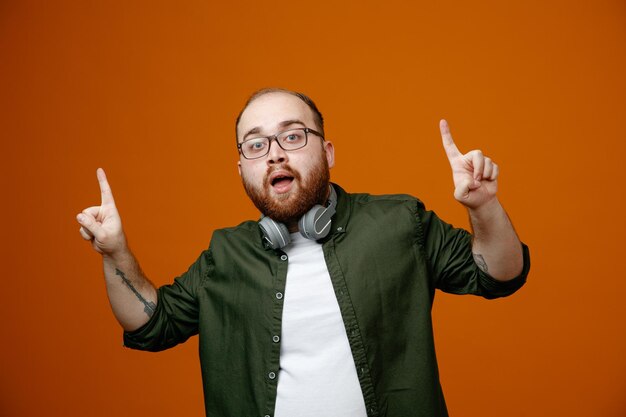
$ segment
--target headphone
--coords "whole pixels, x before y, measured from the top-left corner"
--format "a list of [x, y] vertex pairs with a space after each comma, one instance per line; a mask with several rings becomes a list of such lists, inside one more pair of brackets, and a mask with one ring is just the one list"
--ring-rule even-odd
[[[299, 230], [302, 236], [311, 240], [318, 240], [327, 236], [330, 231], [331, 219], [336, 211], [337, 199], [337, 195], [332, 185], [330, 185], [330, 194], [326, 206], [316, 205], [301, 217], [298, 223]], [[291, 241], [290, 235], [286, 225], [278, 222], [264, 215], [259, 222], [259, 225], [263, 234], [263, 242], [273, 249], [280, 249], [288, 245]]]

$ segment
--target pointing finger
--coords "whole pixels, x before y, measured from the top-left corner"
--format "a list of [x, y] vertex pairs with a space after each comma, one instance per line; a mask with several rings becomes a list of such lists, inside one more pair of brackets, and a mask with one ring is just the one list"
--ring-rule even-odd
[[440, 130], [442, 138], [442, 142], [447, 156], [450, 161], [455, 158], [461, 155], [461, 153], [457, 147], [454, 142], [447, 122], [445, 119], [440, 119]]
[[111, 189], [108, 182], [105, 172], [102, 168], [97, 168], [97, 176], [101, 192], [101, 201], [102, 205], [115, 205], [115, 204]]

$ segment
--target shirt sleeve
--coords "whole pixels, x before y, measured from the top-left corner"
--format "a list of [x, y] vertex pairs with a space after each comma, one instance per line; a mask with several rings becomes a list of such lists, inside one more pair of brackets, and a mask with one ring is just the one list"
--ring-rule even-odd
[[425, 210], [421, 207], [418, 211], [424, 235], [424, 245], [433, 277], [435, 287], [445, 292], [455, 294], [472, 294], [481, 296], [488, 299], [503, 297], [512, 294], [524, 285], [530, 268], [529, 248], [522, 242], [523, 262], [523, 269], [519, 276], [507, 281], [501, 281], [494, 278], [480, 269], [474, 261], [471, 244], [472, 235], [464, 229], [456, 228], [438, 218], [434, 212]]
[[212, 265], [212, 259], [210, 250], [206, 250], [200, 256], [189, 268], [185, 273], [175, 279], [172, 284], [161, 286], [157, 291], [157, 306], [153, 315], [147, 323], [138, 329], [131, 332], [123, 332], [124, 346], [134, 349], [152, 351], [159, 351], [167, 349], [185, 341], [190, 337], [198, 333], [198, 319], [199, 309], [197, 295], [198, 288], [208, 276]]

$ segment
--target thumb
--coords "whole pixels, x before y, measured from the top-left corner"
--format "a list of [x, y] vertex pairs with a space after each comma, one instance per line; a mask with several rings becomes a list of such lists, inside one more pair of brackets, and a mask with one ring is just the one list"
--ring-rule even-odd
[[96, 220], [95, 217], [88, 213], [82, 212], [77, 215], [76, 218], [79, 224], [90, 233], [90, 234], [94, 236], [100, 231], [101, 227]]
[[462, 203], [468, 199], [470, 192], [480, 187], [481, 185], [480, 181], [477, 181], [470, 177], [469, 177], [462, 180], [455, 189], [454, 196], [456, 200]]

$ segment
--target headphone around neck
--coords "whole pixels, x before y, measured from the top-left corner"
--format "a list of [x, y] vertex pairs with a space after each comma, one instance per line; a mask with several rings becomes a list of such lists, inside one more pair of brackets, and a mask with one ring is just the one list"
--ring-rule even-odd
[[[299, 230], [302, 236], [311, 240], [318, 240], [327, 236], [330, 231], [331, 219], [336, 211], [337, 199], [337, 195], [332, 185], [330, 185], [330, 193], [326, 206], [316, 205], [301, 217], [298, 223]], [[292, 241], [288, 230], [285, 224], [276, 221], [264, 215], [259, 222], [259, 225], [263, 234], [263, 240], [271, 249], [280, 249], [286, 246]]]

